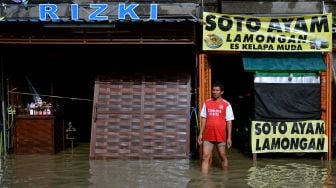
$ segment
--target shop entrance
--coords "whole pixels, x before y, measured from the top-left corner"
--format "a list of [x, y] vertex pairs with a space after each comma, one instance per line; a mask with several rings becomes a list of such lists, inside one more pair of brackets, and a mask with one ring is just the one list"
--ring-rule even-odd
[[[19, 47], [6, 51], [3, 61], [5, 66], [7, 77], [9, 81], [10, 103], [18, 107], [18, 112], [31, 118], [26, 105], [34, 102], [33, 91], [29, 89], [28, 79], [42, 100], [52, 104], [57, 113], [62, 115], [64, 122], [64, 129], [68, 128], [70, 122], [77, 131], [76, 142], [92, 142], [98, 155], [92, 154], [92, 158], [105, 157], [118, 158], [130, 157], [147, 158], [151, 157], [164, 158], [187, 158], [189, 154], [189, 114], [190, 110], [193, 64], [195, 56], [192, 50], [192, 46], [161, 46], [84, 46], [43, 46]], [[100, 143], [108, 145], [106, 152], [102, 151]], [[15, 56], [15, 51], [22, 51], [22, 56]], [[149, 55], [154, 53], [163, 58], [154, 58]], [[91, 128], [99, 124], [106, 127], [97, 126], [96, 132]], [[20, 64], [25, 61], [34, 63]], [[77, 55], [74, 50], [82, 52]], [[102, 86], [96, 90], [96, 86]], [[17, 69], [18, 65], [23, 67]]]
[[224, 84], [224, 93], [223, 98], [230, 102], [232, 106], [235, 118], [233, 122], [232, 137], [235, 146], [242, 150], [242, 152], [246, 153], [250, 153], [250, 146], [249, 141], [251, 120], [253, 117], [254, 112], [253, 91], [253, 73], [249, 72], [244, 72], [243, 62], [241, 54], [218, 54], [214, 55], [208, 55], [207, 59], [211, 68], [211, 82], [218, 81]]

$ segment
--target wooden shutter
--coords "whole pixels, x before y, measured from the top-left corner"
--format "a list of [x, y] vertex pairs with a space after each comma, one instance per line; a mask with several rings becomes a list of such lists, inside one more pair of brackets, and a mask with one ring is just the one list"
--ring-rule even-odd
[[133, 73], [128, 75], [115, 73], [108, 76], [101, 76], [96, 79], [95, 85], [94, 108], [91, 137], [90, 158], [96, 159], [107, 158], [121, 158], [144, 159], [159, 158], [163, 159], [182, 158], [188, 158], [189, 154], [189, 129], [190, 93], [190, 74], [180, 71], [156, 74]]

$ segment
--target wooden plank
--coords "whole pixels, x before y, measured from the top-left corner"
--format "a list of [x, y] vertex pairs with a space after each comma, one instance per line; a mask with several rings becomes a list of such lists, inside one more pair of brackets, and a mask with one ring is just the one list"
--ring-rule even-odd
[[[199, 94], [200, 92], [199, 99], [199, 112], [202, 108], [202, 107], [206, 100], [207, 99], [211, 97], [211, 65], [206, 54], [200, 54], [199, 57]], [[202, 159], [203, 148], [201, 144], [200, 149], [200, 159]], [[204, 126], [202, 123], [201, 118], [199, 118], [199, 121], [200, 129]]]

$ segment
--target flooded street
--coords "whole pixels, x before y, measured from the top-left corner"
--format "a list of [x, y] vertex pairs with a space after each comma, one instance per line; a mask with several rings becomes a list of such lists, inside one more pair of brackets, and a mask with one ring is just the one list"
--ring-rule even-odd
[[89, 148], [89, 144], [84, 144], [80, 143], [72, 152], [70, 148], [55, 155], [8, 155], [6, 159], [1, 161], [1, 168], [0, 175], [1, 187], [114, 187], [118, 188], [127, 187], [141, 187], [145, 188], [164, 187], [179, 188], [186, 187], [190, 188], [197, 187], [207, 188], [224, 187], [335, 187], [335, 182], [336, 174], [333, 169], [335, 167], [334, 162], [322, 161], [318, 159], [299, 159], [291, 158], [282, 159], [260, 158], [255, 162], [243, 155], [238, 150], [232, 149], [228, 153], [230, 168], [226, 171], [222, 171], [219, 167], [218, 160], [214, 159], [213, 166], [207, 176], [200, 173], [200, 164], [198, 160], [89, 160], [88, 156]]

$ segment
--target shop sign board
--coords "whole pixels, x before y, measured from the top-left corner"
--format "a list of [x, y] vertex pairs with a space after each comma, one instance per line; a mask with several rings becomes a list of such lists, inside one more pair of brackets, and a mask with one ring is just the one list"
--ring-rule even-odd
[[[123, 3], [119, 3], [116, 7], [112, 7], [117, 11], [118, 20], [123, 20], [128, 19], [135, 20], [139, 20], [140, 18], [136, 12], [137, 7], [140, 5], [136, 3], [127, 4]], [[58, 4], [39, 4], [39, 20], [44, 21], [57, 21], [60, 19], [58, 13]], [[90, 21], [105, 21], [109, 20], [109, 16], [105, 14], [107, 13], [109, 8], [109, 4], [89, 4], [90, 11], [87, 18]], [[148, 16], [147, 20], [157, 20], [158, 12], [158, 4], [152, 3], [153, 4], [148, 4], [149, 10]], [[79, 12], [79, 4], [69, 4], [71, 14], [71, 18], [69, 18], [73, 21], [78, 21], [80, 17]]]
[[324, 52], [328, 52], [332, 51], [332, 17], [331, 13], [323, 14], [316, 14], [297, 16], [259, 17], [261, 16], [232, 15], [206, 12], [203, 12], [203, 50], [224, 51], [260, 51], [275, 52], [279, 51], [284, 52], [314, 52], [319, 51]]
[[262, 153], [283, 152], [287, 153], [296, 152], [328, 152], [328, 138], [326, 134], [326, 126], [324, 120], [308, 120], [306, 121], [284, 122], [252, 121], [251, 133], [252, 147], [252, 153]]

